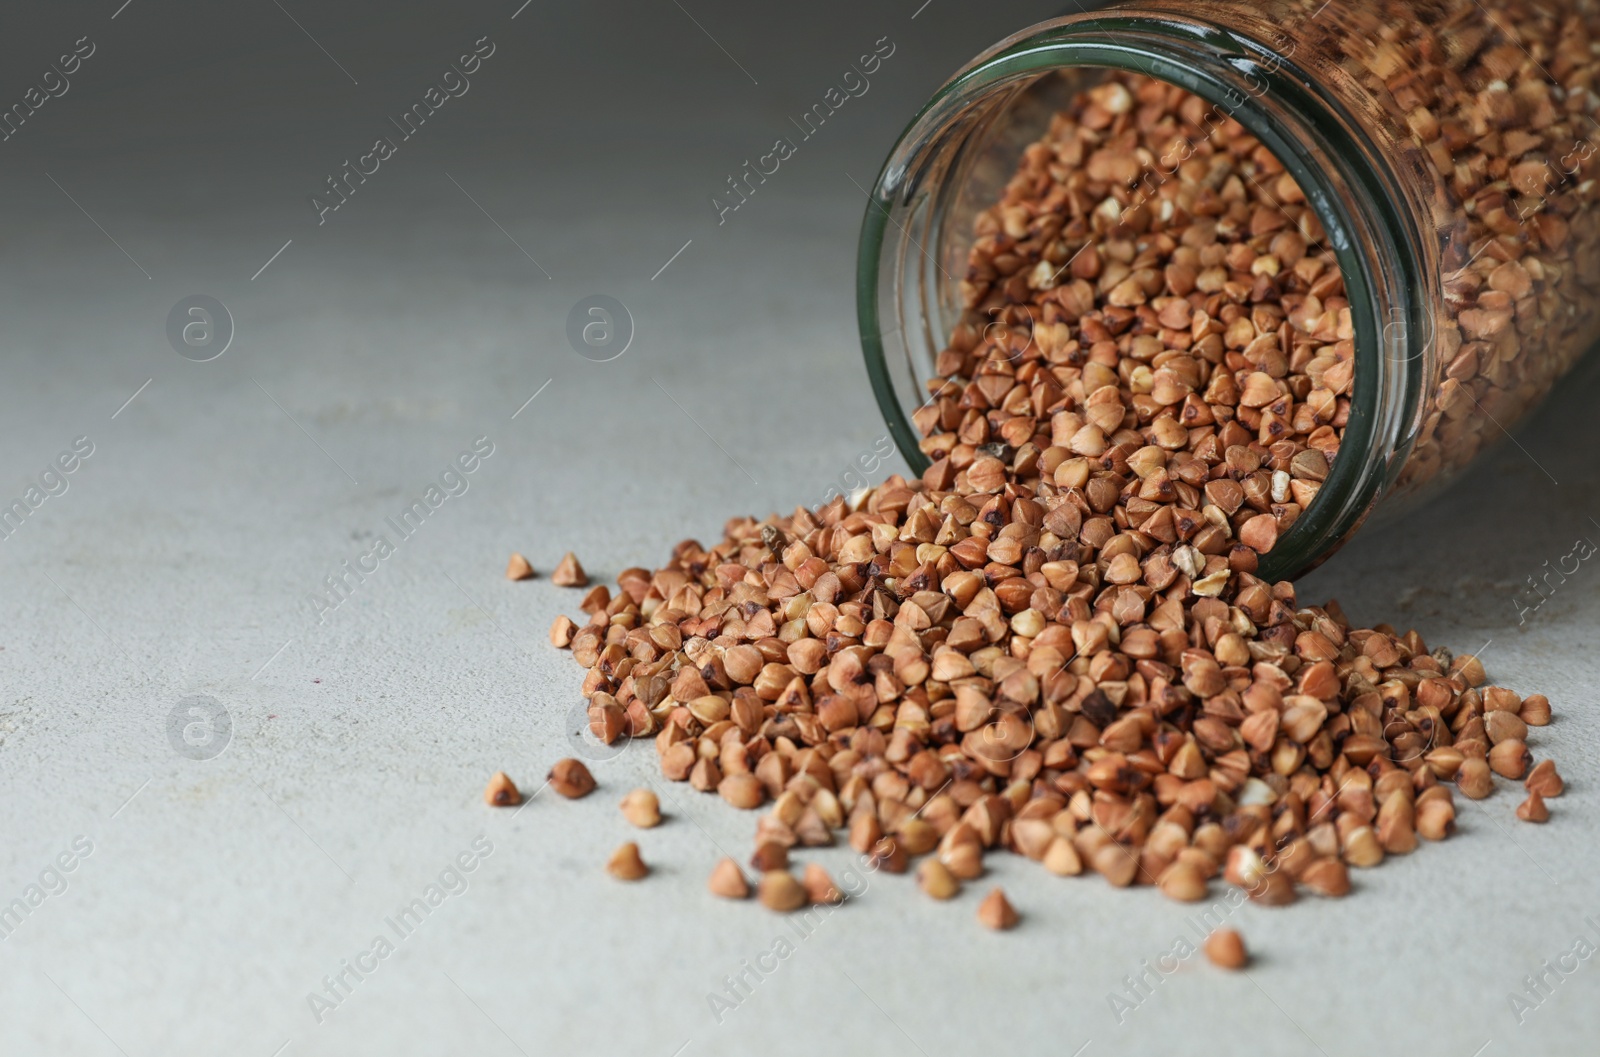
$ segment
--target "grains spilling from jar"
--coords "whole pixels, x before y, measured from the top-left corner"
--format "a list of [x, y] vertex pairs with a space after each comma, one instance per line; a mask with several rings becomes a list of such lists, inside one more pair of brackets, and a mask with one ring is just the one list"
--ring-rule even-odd
[[[1301, 892], [1337, 898], [1351, 891], [1350, 873], [1454, 833], [1454, 791], [1481, 799], [1503, 778], [1522, 779], [1540, 798], [1559, 794], [1562, 780], [1550, 760], [1533, 763], [1519, 694], [1489, 684], [1477, 658], [1429, 649], [1415, 632], [1353, 627], [1336, 605], [1301, 606], [1290, 583], [1269, 584], [1190, 541], [1166, 545], [1084, 506], [1078, 492], [1022, 482], [1010, 471], [995, 492], [892, 478], [850, 510], [843, 502], [763, 522], [736, 518], [713, 549], [686, 541], [666, 569], [624, 571], [617, 594], [572, 636], [571, 651], [588, 668], [590, 732], [608, 744], [624, 737], [653, 738], [663, 774], [759, 814], [753, 859], [769, 906], [789, 908], [827, 885], [788, 874], [792, 854], [844, 838], [877, 869], [902, 874], [915, 862], [920, 886], [936, 899], [953, 897], [993, 851], [1012, 850], [1062, 877], [1094, 872], [1114, 886], [1151, 885], [1177, 901], [1206, 899], [1219, 876], [1267, 907], [1288, 904]], [[574, 760], [551, 771], [558, 793], [585, 792], [594, 781]], [[711, 890], [737, 898], [744, 880], [734, 863], [714, 872]], [[1136, 574], [1119, 584], [1105, 575], [1119, 555], [1133, 559]], [[1012, 564], [991, 555], [990, 545], [1010, 542]], [[1214, 594], [1198, 589], [1213, 574], [1222, 581]], [[1541, 819], [1542, 798], [1520, 814]]]
[[[1258, 561], [1313, 501], [1335, 458], [1348, 414], [1355, 360], [1350, 315], [1338, 266], [1298, 188], [1268, 151], [1230, 120], [1199, 136], [1208, 109], [1182, 90], [1131, 75], [1088, 92], [1031, 148], [999, 205], [981, 215], [963, 292], [975, 320], [957, 326], [917, 422], [931, 466], [918, 478], [893, 477], [858, 497], [763, 520], [732, 518], [714, 546], [683, 540], [662, 569], [629, 568], [585, 598], [586, 625], [552, 628], [551, 639], [582, 664], [590, 730], [598, 740], [652, 739], [664, 777], [753, 811], [760, 902], [789, 911], [837, 890], [820, 871], [790, 874], [790, 856], [845, 836], [870, 869], [915, 875], [933, 900], [951, 899], [1002, 849], [1040, 863], [1054, 876], [1098, 875], [1112, 886], [1152, 886], [1178, 902], [1207, 899], [1220, 878], [1265, 907], [1351, 892], [1350, 874], [1454, 833], [1454, 792], [1481, 799], [1502, 779], [1528, 779], [1523, 818], [1542, 821], [1561, 778], [1527, 743], [1549, 716], [1549, 701], [1492, 685], [1477, 657], [1428, 647], [1417, 632], [1353, 625], [1337, 604], [1303, 605], [1293, 584], [1257, 578]], [[1132, 177], [1184, 135], [1195, 149], [1143, 208], [1125, 213]], [[978, 907], [982, 924], [1009, 929], [1018, 915], [997, 888]], [[707, 886], [736, 899], [749, 890], [738, 864], [723, 859]], [[1206, 951], [1221, 966], [1245, 962], [1238, 934], [1219, 935]]]

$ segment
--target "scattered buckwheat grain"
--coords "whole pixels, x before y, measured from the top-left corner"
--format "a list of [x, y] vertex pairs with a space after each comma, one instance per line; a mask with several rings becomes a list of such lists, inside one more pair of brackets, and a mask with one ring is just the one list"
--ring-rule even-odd
[[803, 870], [802, 885], [806, 892], [809, 900], [812, 904], [837, 904], [843, 901], [844, 896], [825, 869], [816, 863], [808, 863]]
[[751, 857], [751, 864], [753, 868], [762, 873], [787, 869], [789, 862], [788, 847], [779, 840], [764, 840], [757, 845]]
[[549, 632], [549, 639], [552, 645], [559, 649], [569, 648], [577, 629], [577, 624], [564, 614], [555, 618]]
[[1536, 792], [1546, 799], [1560, 796], [1564, 790], [1564, 782], [1557, 770], [1553, 760], [1545, 759], [1535, 765], [1525, 781], [1525, 788], [1530, 792]]
[[1219, 928], [1212, 932], [1204, 942], [1203, 949], [1208, 959], [1216, 966], [1230, 970], [1240, 970], [1248, 963], [1248, 954], [1242, 936], [1238, 931], [1228, 928]]
[[1018, 923], [1019, 916], [1008, 900], [1001, 888], [997, 887], [989, 892], [982, 901], [977, 910], [978, 921], [986, 927], [996, 930], [1009, 930]]
[[641, 879], [648, 874], [649, 869], [642, 859], [637, 843], [630, 841], [619, 846], [612, 854], [606, 865], [607, 872], [619, 880], [632, 881]]
[[946, 900], [954, 897], [960, 890], [960, 882], [946, 865], [937, 858], [928, 858], [918, 866], [917, 877], [918, 884], [926, 894], [937, 900]]
[[627, 793], [620, 803], [620, 811], [628, 822], [638, 828], [652, 828], [660, 824], [661, 818], [658, 795], [651, 790], [640, 788]]
[[568, 551], [560, 560], [551, 575], [551, 582], [557, 586], [566, 587], [579, 587], [586, 586], [590, 580], [573, 552]]
[[785, 869], [778, 869], [763, 873], [759, 883], [758, 893], [761, 903], [772, 911], [786, 912], [796, 910], [806, 905], [809, 900], [809, 896], [804, 886]]
[[571, 799], [581, 798], [594, 790], [596, 785], [595, 780], [585, 764], [575, 758], [563, 758], [554, 765], [547, 776], [551, 788], [564, 797]]
[[484, 792], [485, 803], [491, 806], [500, 807], [519, 805], [522, 801], [522, 796], [511, 778], [504, 772], [496, 772], [489, 781]]
[[708, 880], [708, 889], [717, 896], [730, 899], [744, 899], [749, 896], [750, 890], [747, 880], [737, 864], [733, 859], [725, 857], [719, 861], [713, 869]]
[[528, 559], [518, 552], [513, 552], [508, 562], [505, 575], [508, 580], [519, 581], [533, 578], [536, 574], [534, 569]]

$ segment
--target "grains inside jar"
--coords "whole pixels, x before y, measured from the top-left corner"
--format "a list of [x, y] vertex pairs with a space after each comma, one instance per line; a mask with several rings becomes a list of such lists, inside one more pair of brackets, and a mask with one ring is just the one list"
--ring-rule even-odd
[[[1190, 93], [1151, 78], [1118, 75], [1081, 96], [1075, 109], [1057, 115], [1044, 139], [1028, 148], [1001, 201], [979, 216], [962, 291], [967, 312], [937, 360], [928, 402], [913, 415], [938, 486], [999, 493], [1009, 477], [1078, 497], [1086, 515], [1111, 514], [1116, 525], [1165, 544], [1191, 543], [1202, 556], [1218, 555], [1254, 570], [1253, 554], [1269, 551], [1313, 500], [1329, 470], [1349, 415], [1354, 372], [1353, 328], [1341, 273], [1313, 210], [1277, 160], [1238, 124]], [[1107, 577], [1118, 584], [1136, 582], [1141, 551], [1111, 554]], [[1177, 143], [1187, 156], [1169, 176], [1131, 186], [1139, 174], [1162, 172]]]

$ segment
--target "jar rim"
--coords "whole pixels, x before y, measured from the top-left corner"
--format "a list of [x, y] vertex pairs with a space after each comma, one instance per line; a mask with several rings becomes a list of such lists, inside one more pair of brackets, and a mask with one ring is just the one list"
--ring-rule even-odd
[[858, 322], [868, 373], [881, 410], [903, 454], [919, 473], [929, 465], [887, 362], [880, 296], [893, 223], [904, 241], [913, 237], [896, 213], [906, 213], [904, 195], [916, 192], [939, 132], [984, 104], [1008, 105], [1017, 92], [1054, 71], [1100, 68], [1145, 74], [1186, 89], [1220, 109], [1266, 146], [1296, 181], [1319, 221], [1344, 277], [1354, 330], [1355, 363], [1349, 414], [1339, 450], [1317, 495], [1261, 561], [1256, 575], [1272, 580], [1298, 575], [1326, 559], [1364, 519], [1405, 461], [1421, 393], [1426, 328], [1409, 326], [1424, 302], [1421, 243], [1416, 224], [1381, 152], [1343, 106], [1288, 58], [1237, 32], [1191, 17], [1130, 9], [1068, 17], [1041, 23], [999, 42], [946, 81], [901, 133], [871, 191], [859, 245], [857, 277]]

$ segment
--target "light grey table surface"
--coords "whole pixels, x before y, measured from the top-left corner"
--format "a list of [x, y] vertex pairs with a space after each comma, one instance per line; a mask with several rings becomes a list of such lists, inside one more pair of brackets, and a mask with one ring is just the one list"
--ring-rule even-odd
[[[543, 794], [518, 814], [483, 807], [483, 781], [501, 767], [530, 789], [561, 754], [582, 673], [544, 634], [575, 593], [501, 578], [508, 552], [520, 548], [544, 571], [573, 548], [597, 578], [663, 560], [681, 537], [716, 538], [724, 517], [811, 502], [884, 431], [860, 362], [853, 311], [854, 242], [866, 187], [899, 128], [947, 73], [988, 42], [1053, 10], [1039, 5], [833, 4], [781, 13], [699, 2], [517, 10], [516, 1], [326, 12], [306, 5], [105, 4], [6, 12], [0, 101], [17, 100], [56, 55], [87, 34], [97, 51], [0, 151], [6, 214], [0, 230], [0, 497], [22, 497], [61, 451], [86, 436], [94, 451], [0, 546], [0, 915], [0, 933], [0, 1054], [630, 1054], [1246, 1053], [1465, 1057], [1594, 1053], [1600, 964], [1585, 959], [1520, 1024], [1508, 999], [1582, 937], [1600, 945], [1595, 756], [1600, 567], [1586, 562], [1543, 607], [1518, 619], [1517, 592], [1584, 537], [1599, 539], [1593, 367], [1444, 498], [1398, 524], [1371, 530], [1304, 582], [1302, 598], [1338, 597], [1355, 619], [1418, 627], [1430, 643], [1483, 652], [1496, 682], [1549, 695], [1559, 718], [1532, 742], [1559, 760], [1570, 787], [1543, 828], [1516, 822], [1512, 792], [1461, 807], [1457, 837], [1358, 876], [1351, 898], [1233, 913], [1258, 957], [1248, 975], [1225, 975], [1190, 957], [1119, 1023], [1107, 997], [1191, 932], [1191, 908], [996, 855], [991, 877], [945, 905], [924, 899], [909, 878], [881, 876], [804, 939], [763, 908], [714, 901], [703, 880], [722, 848], [746, 856], [754, 818], [677, 786], [665, 789], [666, 825], [641, 835], [617, 815], [620, 794], [659, 777], [649, 745], [596, 764], [599, 792], [575, 803]], [[307, 199], [480, 36], [497, 49], [454, 98], [320, 226]], [[877, 75], [722, 225], [710, 197], [885, 35], [896, 47]], [[331, 611], [310, 599], [481, 436], [494, 448], [467, 482]], [[626, 303], [637, 331], [625, 356], [603, 364], [576, 356], [564, 334], [569, 308], [593, 293]], [[222, 299], [237, 331], [224, 355], [203, 364], [176, 355], [164, 331], [169, 308], [192, 293]], [[197, 696], [227, 709], [232, 739], [218, 756], [174, 748], [168, 720]], [[307, 998], [383, 934], [396, 949], [319, 1020]], [[796, 948], [719, 1019], [707, 998], [782, 936]], [[989, 883], [1005, 884], [1024, 924], [1002, 936], [978, 928], [973, 910]], [[635, 837], [655, 869], [647, 883], [622, 886], [600, 870], [612, 846]], [[402, 940], [385, 921], [442, 877], [451, 894]], [[477, 840], [492, 850], [457, 881], [451, 863]], [[842, 846], [814, 857], [838, 872], [851, 860]]]

